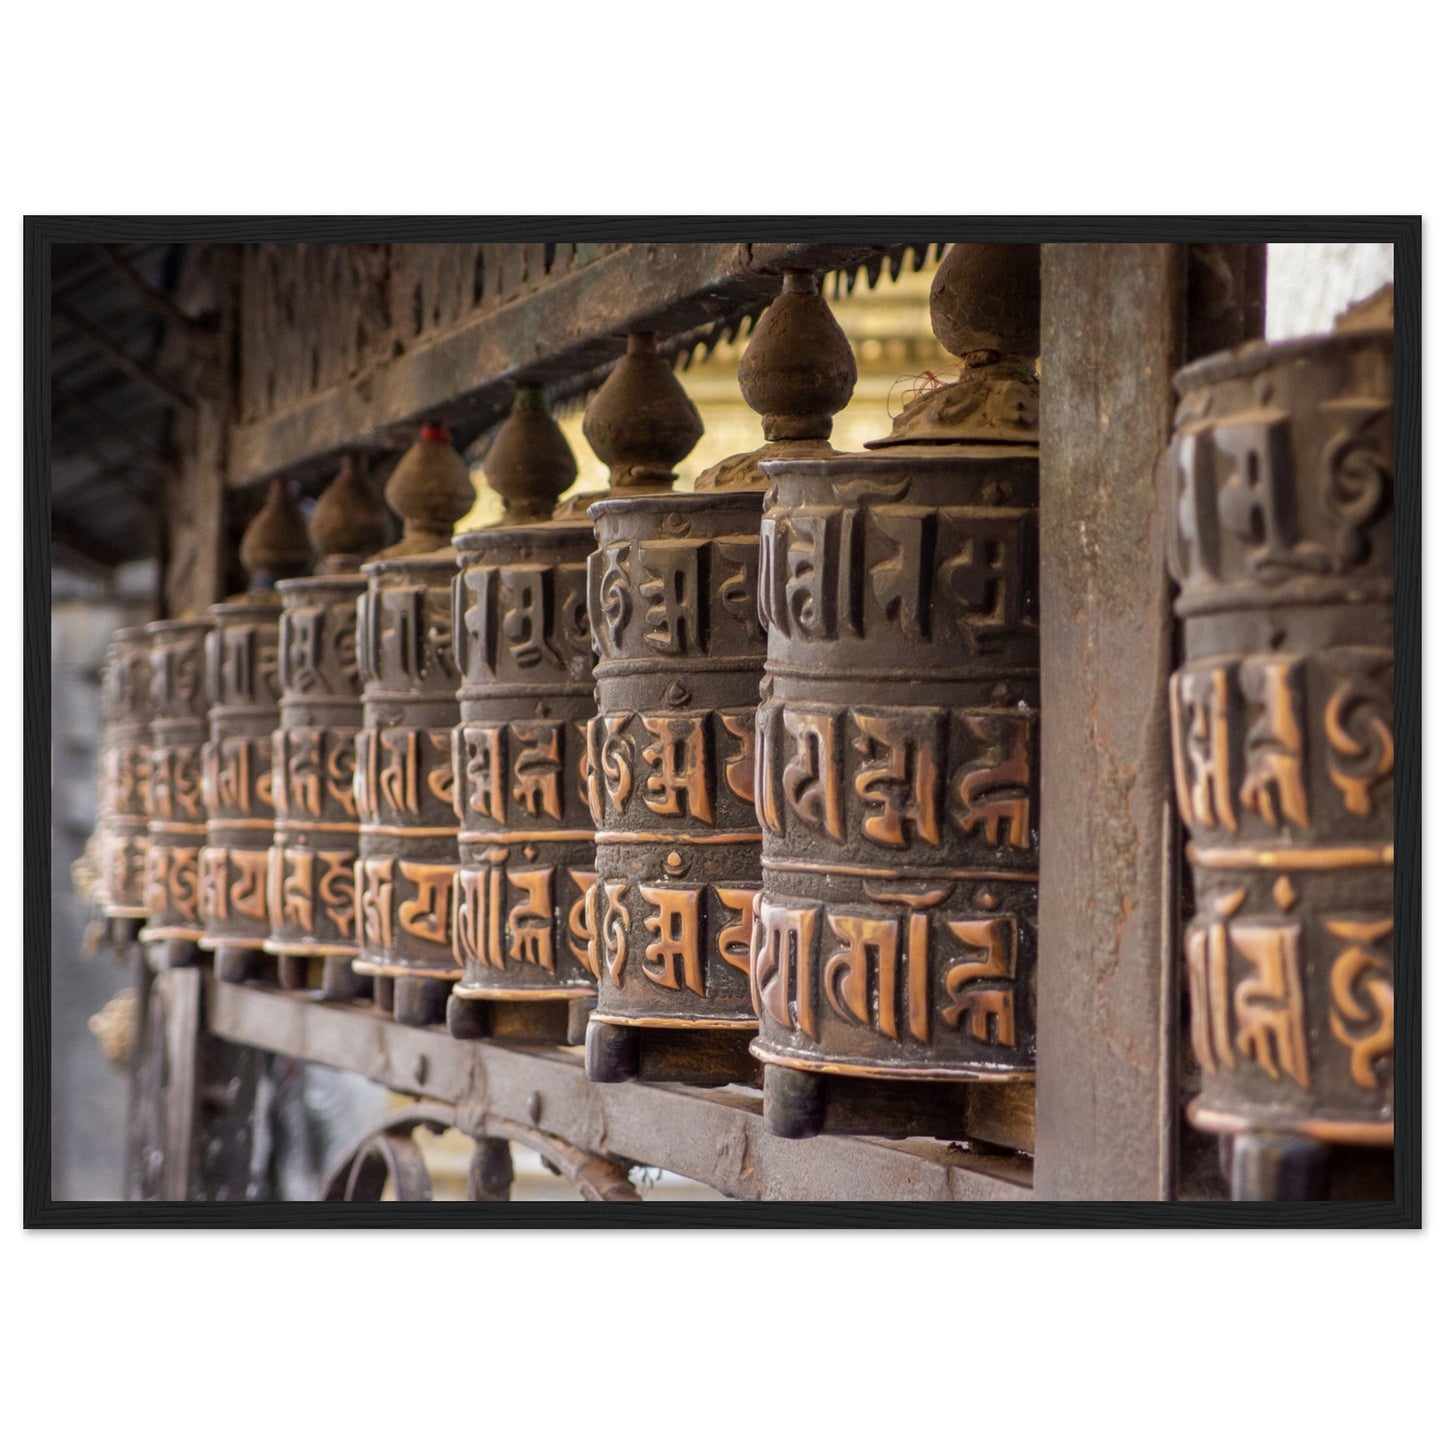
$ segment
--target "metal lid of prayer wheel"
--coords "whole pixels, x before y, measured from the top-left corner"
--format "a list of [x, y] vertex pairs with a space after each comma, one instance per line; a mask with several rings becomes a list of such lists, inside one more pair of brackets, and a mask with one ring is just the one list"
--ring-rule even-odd
[[1295, 1136], [1327, 1143], [1388, 1144], [1393, 1138], [1394, 1078], [1393, 797], [1393, 336], [1389, 331], [1359, 330], [1269, 345], [1257, 343], [1195, 363], [1179, 373], [1175, 434], [1163, 468], [1172, 524], [1170, 567], [1179, 585], [1185, 661], [1171, 682], [1175, 787], [1194, 874], [1195, 912], [1183, 944], [1192, 1051], [1201, 1073], [1189, 1117], [1205, 1131]]
[[206, 738], [205, 641], [213, 625], [207, 618], [155, 622], [148, 625], [152, 707], [146, 890], [147, 925], [140, 933], [141, 942], [198, 943], [202, 933], [198, 880], [198, 860], [206, 832], [202, 779], [202, 748]]
[[440, 1014], [449, 983], [460, 977], [451, 932], [459, 827], [454, 809], [451, 734], [460, 718], [456, 692], [460, 679], [453, 648], [451, 586], [458, 565], [449, 530], [475, 500], [465, 465], [441, 428], [427, 425], [418, 442], [398, 465], [386, 494], [404, 516], [403, 540], [363, 567], [368, 586], [358, 603], [357, 658], [362, 684], [364, 726], [356, 737], [356, 794], [361, 850], [356, 869], [359, 953], [353, 965], [358, 973], [409, 980], [423, 987], [396, 992], [397, 1018], [407, 1022], [428, 1022]]
[[381, 500], [361, 473], [359, 459], [349, 456], [316, 504], [308, 529], [318, 558], [317, 576], [286, 579], [276, 584], [283, 603], [279, 637], [280, 723], [273, 737], [275, 832], [269, 879], [270, 930], [265, 951], [289, 958], [335, 960], [323, 970], [323, 991], [344, 997], [352, 992], [348, 962], [357, 953], [355, 879], [359, 835], [354, 787], [356, 734], [364, 724], [356, 639], [357, 603], [368, 584], [359, 567], [363, 558], [388, 543], [392, 527]]
[[479, 1034], [495, 1021], [470, 1011], [466, 1002], [589, 999], [596, 989], [587, 965], [586, 894], [595, 880], [593, 832], [583, 770], [588, 722], [593, 713], [592, 641], [587, 619], [586, 566], [593, 544], [593, 528], [583, 521], [548, 520], [558, 497], [576, 479], [576, 461], [536, 387], [523, 387], [484, 462], [489, 483], [507, 505], [498, 526], [458, 537], [453, 632], [462, 680], [458, 694], [461, 720], [453, 735], [456, 813], [461, 823], [453, 925], [454, 955], [463, 972], [449, 1007], [449, 1024], [459, 1037]]
[[146, 916], [145, 871], [148, 840], [151, 698], [150, 639], [144, 626], [117, 630], [107, 647], [101, 694], [102, 739], [99, 764], [100, 791], [98, 813], [100, 858], [99, 899], [103, 913], [110, 918], [142, 918]]

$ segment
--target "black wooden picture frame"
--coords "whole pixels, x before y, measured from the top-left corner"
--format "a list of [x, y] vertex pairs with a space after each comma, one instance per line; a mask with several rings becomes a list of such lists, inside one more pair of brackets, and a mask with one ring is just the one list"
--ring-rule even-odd
[[[1079, 1227], [1418, 1228], [1422, 1223], [1421, 800], [1421, 343], [1421, 218], [1404, 217], [744, 217], [49, 217], [27, 217], [24, 226], [24, 950], [24, 1220], [27, 1228], [164, 1227], [705, 1228], [1075, 1228]], [[517, 1203], [491, 1209], [473, 1204], [181, 1203], [76, 1202], [51, 1199], [51, 1056], [50, 481], [51, 405], [49, 372], [51, 250], [57, 243], [200, 242], [552, 241], [562, 237], [665, 242], [892, 239], [908, 233], [974, 241], [1126, 243], [1377, 242], [1393, 244], [1395, 272], [1395, 939], [1396, 1114], [1393, 1201], [1312, 1204], [1203, 1202], [853, 1203], [653, 1204]]]

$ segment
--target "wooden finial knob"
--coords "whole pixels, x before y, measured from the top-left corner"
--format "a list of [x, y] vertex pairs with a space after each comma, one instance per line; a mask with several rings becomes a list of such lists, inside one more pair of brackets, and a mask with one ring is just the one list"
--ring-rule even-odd
[[548, 411], [540, 386], [526, 384], [519, 386], [511, 414], [500, 428], [482, 465], [489, 485], [504, 502], [502, 525], [541, 521], [550, 518], [558, 498], [571, 486], [577, 475], [577, 463], [565, 436]]
[[1038, 356], [1040, 342], [1041, 248], [1036, 244], [957, 244], [953, 245], [934, 276], [930, 292], [930, 315], [935, 336], [950, 353], [961, 358], [985, 349], [1005, 355]]
[[393, 520], [357, 455], [349, 453], [343, 459], [340, 470], [318, 499], [309, 526], [311, 540], [319, 559], [318, 572], [354, 571], [361, 561], [386, 545], [393, 537]]
[[921, 390], [895, 419], [889, 437], [865, 443], [868, 448], [923, 445], [1038, 445], [1039, 408], [1038, 357], [1040, 300], [1040, 247], [1021, 244], [954, 244], [936, 274], [930, 292], [930, 312], [935, 336], [963, 362], [956, 380]]
[[437, 423], [424, 423], [418, 438], [398, 462], [385, 488], [386, 501], [403, 519], [403, 538], [382, 555], [390, 557], [412, 555], [436, 550], [449, 545], [456, 523], [471, 510], [477, 497], [465, 461], [452, 445], [449, 431]]
[[305, 519], [285, 479], [272, 479], [265, 503], [243, 533], [239, 550], [240, 559], [254, 589], [268, 589], [276, 580], [301, 575], [310, 567], [312, 552]]
[[588, 405], [582, 431], [598, 457], [610, 467], [609, 485], [615, 491], [637, 492], [667, 490], [675, 479], [675, 466], [691, 451], [704, 432], [700, 415], [666, 361], [658, 353], [654, 333], [634, 332], [628, 336], [627, 351]]
[[738, 375], [740, 389], [749, 406], [763, 415], [764, 434], [768, 441], [826, 439], [831, 435], [833, 415], [842, 410], [851, 398], [858, 375], [852, 347], [821, 293], [815, 272], [785, 270], [783, 290], [762, 317], [741, 360]]

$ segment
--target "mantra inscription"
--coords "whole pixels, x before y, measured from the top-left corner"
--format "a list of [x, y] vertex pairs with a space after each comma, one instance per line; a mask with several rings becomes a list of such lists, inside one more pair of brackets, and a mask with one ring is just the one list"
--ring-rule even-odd
[[353, 956], [357, 950], [356, 866], [359, 850], [359, 821], [355, 789], [356, 737], [364, 722], [357, 652], [357, 600], [367, 585], [358, 572], [289, 580], [277, 586], [283, 600], [279, 637], [281, 692], [278, 727], [271, 739], [275, 828], [268, 873], [269, 952], [306, 956]]
[[596, 878], [577, 917], [576, 939], [599, 990], [596, 1018], [612, 1024], [756, 1029], [749, 968], [751, 937], [760, 882], [758, 825], [755, 808], [755, 718], [765, 639], [757, 614], [759, 492], [611, 499], [593, 505], [599, 545], [589, 564], [589, 604], [598, 646], [598, 711], [586, 727], [585, 792], [597, 827]]
[[752, 982], [761, 1031], [752, 1051], [767, 1064], [857, 1075], [925, 1080], [1028, 1077], [1033, 1067], [1038, 841], [1037, 459], [1032, 449], [955, 446], [763, 464], [775, 486], [763, 524], [759, 584], [768, 631], [768, 668], [756, 725], [754, 798], [763, 837], [763, 883], [752, 935]]
[[592, 644], [586, 616], [586, 560], [593, 546], [592, 527], [572, 521], [501, 527], [457, 539], [460, 569], [454, 582], [454, 632], [464, 677], [459, 695], [461, 721], [451, 736], [460, 863], [454, 891], [452, 942], [462, 977], [453, 991], [461, 998], [589, 998], [595, 990], [584, 931], [585, 893], [595, 879], [593, 824], [586, 791], [586, 729], [593, 710]]
[[140, 935], [143, 942], [173, 940], [198, 943], [202, 934], [198, 857], [206, 841], [203, 751], [206, 737], [205, 643], [213, 625], [206, 620], [152, 622], [145, 630], [150, 643], [151, 706], [149, 776], [148, 841], [144, 890], [147, 924]]
[[1183, 944], [1190, 1042], [1203, 1084], [1190, 1116], [1205, 1129], [1297, 1132], [1337, 1142], [1384, 1143], [1392, 1138], [1394, 1021], [1393, 868], [1394, 797], [1393, 664], [1393, 568], [1392, 342], [1388, 334], [1352, 333], [1208, 358], [1179, 374], [1181, 402], [1165, 474], [1173, 490], [1171, 566], [1181, 587], [1185, 663], [1172, 679], [1170, 696], [1175, 793], [1190, 840], [1196, 902]]
[[920, 856], [934, 849], [942, 859], [973, 843], [982, 860], [1019, 855], [1031, 861], [1037, 846], [1034, 817], [1036, 712], [1032, 709], [849, 708], [772, 703], [758, 710], [757, 812], [772, 841], [801, 848], [812, 842], [860, 845], [858, 859], [912, 850]]
[[357, 660], [363, 688], [363, 725], [355, 737], [355, 800], [360, 840], [354, 875], [358, 973], [454, 979], [460, 975], [450, 934], [458, 854], [451, 733], [458, 719], [450, 586], [456, 569], [456, 556], [449, 550], [367, 564], [368, 590], [357, 602]]
[[210, 736], [202, 751], [202, 782], [206, 813], [206, 845], [199, 857], [200, 909], [206, 947], [262, 949], [269, 934], [267, 860], [275, 825], [272, 734], [278, 723], [282, 682], [279, 651], [281, 599], [269, 591], [212, 607], [214, 628], [207, 640]]
[[906, 894], [884, 890], [903, 907], [859, 909], [767, 901], [759, 909], [755, 933], [753, 976], [758, 1015], [816, 1042], [865, 1034], [927, 1049], [938, 1034], [957, 1033], [978, 1045], [1012, 1049], [1018, 1042], [1016, 1003], [1021, 947], [1032, 957], [1032, 938], [1023, 940], [1019, 915], [1010, 912], [953, 914], [945, 904], [953, 890], [947, 886]]
[[98, 768], [99, 900], [107, 917], [144, 917], [146, 909], [145, 869], [148, 844], [151, 696], [149, 639], [143, 627], [117, 631], [108, 646], [101, 691], [102, 736]]

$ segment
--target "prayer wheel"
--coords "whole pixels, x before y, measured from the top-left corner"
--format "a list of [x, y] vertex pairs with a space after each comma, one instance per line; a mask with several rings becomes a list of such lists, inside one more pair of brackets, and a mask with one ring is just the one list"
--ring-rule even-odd
[[597, 828], [596, 882], [588, 911], [600, 996], [586, 1035], [588, 1077], [601, 1082], [640, 1078], [710, 1084], [754, 1081], [758, 1067], [746, 1050], [758, 1027], [749, 978], [749, 951], [761, 874], [754, 786], [754, 728], [766, 642], [757, 611], [758, 541], [766, 482], [757, 460], [790, 447], [825, 451], [832, 414], [848, 401], [856, 376], [852, 353], [810, 274], [792, 271], [749, 346], [742, 370], [743, 395], [763, 414], [770, 445], [761, 452], [730, 458], [699, 478], [693, 495], [611, 496], [590, 507], [598, 538], [589, 573], [589, 608], [597, 652], [597, 715], [589, 727], [587, 776]]
[[282, 984], [317, 986], [326, 997], [351, 998], [370, 985], [350, 967], [357, 953], [355, 879], [359, 840], [355, 790], [355, 736], [364, 723], [356, 641], [357, 603], [368, 582], [358, 569], [363, 559], [386, 544], [393, 532], [386, 510], [354, 456], [346, 458], [338, 475], [319, 498], [309, 524], [311, 543], [319, 558], [315, 576], [288, 579], [276, 585], [283, 604], [279, 636], [280, 725], [273, 738], [275, 829], [269, 876], [269, 931], [265, 951], [279, 956]]
[[279, 634], [282, 601], [272, 587], [279, 576], [302, 571], [311, 561], [304, 520], [283, 481], [273, 482], [265, 505], [245, 531], [239, 551], [252, 584], [247, 593], [210, 608], [213, 628], [206, 641], [209, 694], [209, 737], [203, 749], [203, 789], [207, 816], [206, 845], [200, 854], [199, 875], [204, 948], [213, 951], [218, 979], [237, 983], [255, 975], [267, 959], [263, 949], [268, 935], [268, 868], [275, 825], [272, 746], [280, 705]]
[[460, 673], [460, 722], [452, 737], [460, 861], [454, 893], [453, 947], [461, 973], [447, 1005], [448, 1028], [456, 1038], [503, 1036], [577, 1041], [595, 995], [585, 921], [586, 896], [594, 880], [594, 839], [583, 770], [587, 726], [593, 712], [592, 642], [586, 608], [586, 570], [594, 533], [585, 520], [550, 520], [557, 499], [576, 479], [576, 460], [537, 388], [524, 386], [483, 463], [490, 484], [507, 505], [497, 527], [458, 537], [453, 630]]
[[1037, 381], [1039, 250], [1030, 246], [955, 247], [937, 276], [931, 309], [936, 334], [964, 361], [957, 381], [919, 395], [871, 454], [763, 461], [772, 488], [762, 529], [759, 606], [768, 631], [767, 668], [757, 726], [757, 809], [762, 828], [762, 881], [752, 952], [752, 985], [761, 1027], [752, 1051], [764, 1064], [764, 1115], [772, 1131], [792, 1138], [827, 1132], [965, 1135], [972, 1091], [1032, 1079], [1038, 856]]
[[208, 618], [156, 621], [147, 626], [152, 699], [146, 879], [146, 924], [138, 935], [160, 967], [180, 966], [198, 962], [202, 925], [198, 875], [199, 855], [206, 838], [206, 819], [202, 783], [202, 751], [207, 735], [205, 641], [213, 625]]
[[404, 521], [403, 539], [363, 567], [368, 589], [358, 601], [357, 657], [362, 686], [363, 726], [356, 739], [356, 796], [361, 844], [356, 873], [359, 953], [352, 967], [375, 980], [377, 1006], [407, 1024], [426, 1025], [442, 1020], [451, 983], [461, 977], [452, 940], [453, 892], [458, 861], [458, 824], [453, 800], [452, 733], [459, 721], [458, 672], [452, 638], [452, 585], [458, 558], [450, 543], [452, 528], [476, 501], [467, 468], [443, 427], [428, 424], [391, 474], [385, 496]]
[[101, 691], [102, 744], [100, 749], [98, 826], [99, 840], [99, 900], [103, 914], [110, 922], [111, 937], [118, 942], [133, 939], [146, 910], [146, 864], [148, 841], [151, 700], [150, 640], [144, 626], [118, 630], [108, 644]]
[[1230, 1138], [1236, 1198], [1309, 1198], [1322, 1193], [1328, 1145], [1389, 1146], [1394, 1129], [1393, 333], [1372, 329], [1242, 348], [1194, 362], [1175, 378], [1181, 399], [1166, 469], [1172, 521], [1170, 566], [1177, 583], [1184, 662], [1171, 681], [1171, 711], [1176, 792], [1193, 868], [1194, 914], [1183, 940], [1190, 1037], [1202, 1087], [1187, 1111], [1195, 1127]]
[[593, 926], [599, 966], [599, 1001], [589, 1028], [590, 1071], [603, 1081], [637, 1076], [637, 1031], [727, 1031], [740, 1045], [738, 1063], [746, 1070], [746, 1042], [756, 1029], [748, 982], [747, 950], [757, 886], [758, 832], [752, 805], [753, 727], [764, 650], [754, 598], [762, 493], [614, 498], [592, 506], [598, 541], [591, 592], [597, 649], [598, 714], [589, 727], [589, 785], [596, 795], [598, 824]]

